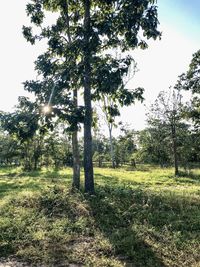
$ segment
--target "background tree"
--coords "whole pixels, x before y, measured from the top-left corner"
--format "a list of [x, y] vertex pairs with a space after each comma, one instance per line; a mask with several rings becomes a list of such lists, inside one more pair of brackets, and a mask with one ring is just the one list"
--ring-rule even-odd
[[54, 130], [46, 135], [44, 144], [43, 159], [42, 161], [45, 166], [52, 166], [56, 168], [57, 169], [64, 166], [68, 166], [72, 167], [73, 165], [73, 149], [71, 143], [71, 139], [70, 135], [62, 132], [58, 132], [59, 128], [54, 128]]
[[138, 151], [136, 155], [136, 158], [140, 163], [158, 164], [162, 167], [163, 167], [170, 164], [171, 163], [170, 154], [171, 150], [170, 149], [169, 130], [167, 126], [158, 120], [154, 120], [156, 121], [149, 121], [148, 128], [144, 129], [145, 130], [140, 131], [138, 140], [139, 142], [139, 146]]
[[112, 162], [112, 166], [114, 169], [116, 164], [115, 161], [115, 152], [113, 140], [113, 128], [117, 127], [116, 123], [115, 122], [115, 118], [120, 115], [120, 113], [117, 106], [114, 102], [112, 98], [108, 95], [103, 95], [102, 97], [102, 101], [99, 105], [103, 114], [103, 118], [106, 125], [108, 129], [109, 137], [110, 155]]
[[21, 155], [21, 147], [17, 141], [17, 139], [7, 133], [5, 133], [2, 129], [0, 132], [0, 166], [17, 165], [21, 164], [20, 163]]
[[93, 143], [93, 161], [98, 163], [98, 167], [103, 167], [103, 162], [109, 161], [110, 156], [109, 153], [109, 144], [107, 139], [103, 136], [94, 136]]
[[188, 155], [190, 155], [190, 159], [195, 161], [199, 158], [199, 154], [197, 150], [196, 149], [199, 145], [200, 121], [200, 100], [199, 96], [200, 92], [200, 50], [197, 51], [197, 52], [193, 54], [192, 59], [189, 66], [188, 71], [180, 76], [176, 85], [177, 90], [181, 90], [183, 89], [191, 92], [192, 95], [191, 100], [185, 107], [185, 112], [184, 114], [186, 119], [191, 119], [194, 124], [191, 133], [190, 140], [187, 139], [190, 145], [189, 144], [188, 151]]
[[200, 107], [200, 100], [199, 96], [200, 92], [200, 50], [197, 51], [197, 52], [193, 54], [193, 57], [189, 66], [189, 68], [187, 72], [180, 75], [176, 85], [176, 89], [180, 90], [184, 89], [190, 91], [192, 95], [192, 98], [190, 104], [189, 102], [186, 108], [186, 113], [188, 114], [185, 114], [187, 117], [192, 119], [195, 124], [195, 127], [198, 128], [200, 124], [200, 111], [199, 113]]
[[165, 91], [160, 92], [157, 99], [156, 100], [154, 105], [152, 105], [150, 112], [148, 116], [148, 121], [152, 124], [156, 124], [154, 123], [158, 122], [166, 127], [169, 126], [169, 133], [171, 136], [172, 146], [172, 150], [174, 158], [175, 175], [179, 174], [178, 158], [177, 147], [177, 129], [180, 125], [180, 123], [182, 119], [182, 104], [181, 99], [182, 97], [179, 91], [176, 91], [171, 89], [167, 92], [163, 92]]
[[123, 165], [129, 163], [127, 164], [131, 164], [134, 167], [136, 167], [135, 162], [133, 156], [133, 152], [134, 154], [137, 150], [135, 139], [136, 133], [134, 130], [130, 130], [128, 126], [129, 125], [125, 125], [121, 127], [121, 134], [115, 139], [116, 155], [116, 165], [118, 168], [119, 164]]
[[29, 148], [30, 144], [30, 140], [34, 137], [35, 133], [39, 126], [38, 123], [39, 119], [39, 115], [37, 111], [36, 110], [36, 104], [31, 102], [28, 98], [24, 97], [20, 97], [19, 99], [19, 103], [16, 109], [13, 113], [1, 113], [1, 127], [7, 132], [15, 138], [20, 144], [24, 146], [23, 152], [24, 152], [23, 156], [24, 160], [24, 167], [27, 171], [28, 170], [32, 169], [31, 164], [31, 158], [33, 159], [34, 157], [35, 164], [35, 168], [37, 164], [36, 164], [38, 156], [38, 152], [35, 146], [34, 155], [30, 156], [30, 155], [33, 151]]
[[[116, 117], [120, 116], [120, 111], [121, 103], [114, 98], [110, 95], [105, 93], [103, 95], [102, 93], [101, 101], [99, 101], [99, 106], [103, 114], [103, 118], [108, 129], [109, 136], [110, 150], [110, 154], [112, 161], [112, 166], [114, 169], [116, 164], [115, 159], [115, 150], [113, 140], [113, 128], [117, 127], [116, 121]], [[123, 85], [126, 86], [130, 80], [134, 77], [136, 70], [136, 65], [135, 61], [132, 61], [131, 65], [129, 66], [128, 73], [125, 74], [123, 78]], [[143, 88], [138, 88], [135, 92], [135, 99], [142, 101], [144, 100], [142, 96], [143, 92]], [[116, 54], [115, 58], [117, 59], [121, 59], [122, 55], [116, 52]], [[130, 104], [134, 104], [134, 101], [131, 101]]]

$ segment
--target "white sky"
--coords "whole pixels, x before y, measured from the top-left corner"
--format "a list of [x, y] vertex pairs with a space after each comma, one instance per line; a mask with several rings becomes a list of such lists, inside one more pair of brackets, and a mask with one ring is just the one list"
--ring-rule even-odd
[[[176, 9], [172, 6], [165, 6], [173, 0], [160, 0], [161, 3], [158, 10], [160, 13], [159, 19], [161, 23], [161, 29], [163, 36], [161, 41], [150, 41], [148, 50], [135, 51], [133, 55], [138, 65], [139, 71], [129, 85], [132, 87], [136, 87], [140, 86], [145, 88], [145, 104], [153, 103], [160, 90], [166, 90], [176, 82], [178, 75], [187, 70], [189, 64], [193, 53], [200, 49], [200, 21], [193, 17], [192, 8], [186, 25], [185, 9]], [[40, 44], [33, 46], [26, 42], [22, 35], [22, 25], [28, 25], [29, 21], [26, 16], [25, 11], [26, 0], [15, 0], [11, 1], [4, 1], [1, 3], [0, 16], [0, 30], [1, 34], [0, 51], [1, 55], [0, 66], [1, 82], [0, 91], [1, 95], [0, 102], [0, 110], [6, 111], [10, 111], [17, 102], [18, 96], [27, 94], [23, 89], [22, 81], [31, 79], [35, 79], [36, 75], [34, 71], [34, 61], [41, 52], [44, 47]], [[133, 107], [123, 109], [121, 120], [130, 124], [135, 129], [140, 129], [144, 128], [145, 122], [145, 110], [144, 105], [137, 104]]]
[[[189, 39], [175, 30], [171, 28], [166, 26], [162, 26], [162, 30], [163, 34], [161, 41], [156, 41], [151, 42], [148, 50], [142, 51], [137, 51], [134, 57], [138, 65], [139, 70], [134, 77], [129, 85], [131, 87], [136, 87], [140, 86], [145, 88], [145, 94], [144, 92], [145, 101], [145, 105], [149, 106], [156, 98], [158, 94], [161, 90], [168, 90], [169, 86], [174, 86], [178, 78], [178, 76], [187, 70], [191, 60], [193, 53], [197, 51], [200, 47], [200, 43], [195, 40]], [[125, 121], [124, 120], [131, 124], [133, 128], [138, 129], [144, 128], [145, 122], [145, 113], [146, 113], [144, 105], [138, 103], [134, 106], [123, 109], [121, 121]]]

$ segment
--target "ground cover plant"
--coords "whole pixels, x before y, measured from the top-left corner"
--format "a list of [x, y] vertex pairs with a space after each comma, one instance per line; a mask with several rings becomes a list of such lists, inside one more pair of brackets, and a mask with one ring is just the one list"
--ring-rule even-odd
[[2, 168], [0, 173], [0, 259], [14, 258], [19, 261], [26, 262], [27, 266], [71, 266], [111, 266], [200, 266], [200, 170], [196, 169], [188, 174], [184, 173], [177, 177], [173, 176], [173, 168], [162, 168], [141, 165], [136, 170], [124, 169], [95, 168], [96, 194], [91, 196], [78, 192], [71, 192], [71, 169], [56, 170], [45, 169], [28, 173], [22, 172], [20, 168]]

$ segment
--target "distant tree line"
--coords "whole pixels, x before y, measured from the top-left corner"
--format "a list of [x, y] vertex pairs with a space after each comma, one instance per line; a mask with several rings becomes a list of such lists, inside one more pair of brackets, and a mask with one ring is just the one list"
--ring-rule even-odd
[[[93, 128], [93, 144], [92, 149], [93, 163], [98, 167], [111, 167], [116, 168], [129, 165], [133, 169], [137, 168], [137, 164], [155, 164], [161, 167], [166, 167], [174, 165], [175, 171], [175, 175], [179, 175], [179, 168], [182, 167], [187, 171], [192, 166], [200, 163], [200, 131], [197, 116], [197, 111], [194, 112], [193, 99], [187, 103], [183, 102], [180, 88], [177, 88], [180, 84], [175, 88], [171, 88], [167, 91], [161, 91], [158, 96], [154, 104], [149, 107], [147, 115], [147, 126], [144, 130], [136, 131], [125, 124], [121, 123], [117, 126], [120, 128], [120, 134], [116, 137], [112, 136], [112, 144], [110, 142], [110, 135], [106, 136], [102, 133], [100, 117], [96, 113], [96, 121]], [[44, 123], [33, 134], [29, 134], [34, 126], [34, 120], [31, 121], [32, 114], [27, 113], [26, 104], [27, 98], [21, 98], [19, 106], [14, 113], [5, 115], [2, 113], [0, 137], [0, 163], [2, 166], [13, 165], [23, 166], [24, 170], [36, 170], [42, 167], [51, 167], [58, 168], [68, 166], [73, 167], [73, 149], [71, 140], [72, 136], [64, 124], [59, 122], [51, 129]], [[81, 137], [79, 141], [80, 157], [80, 165], [83, 166], [84, 152], [83, 153], [84, 141]], [[112, 145], [112, 150], [109, 148]]]
[[[175, 86], [166, 91], [161, 91], [154, 103], [148, 108], [147, 117], [147, 126], [144, 130], [136, 131], [127, 126], [122, 123], [117, 126], [114, 118], [120, 114], [114, 104], [110, 106], [105, 104], [107, 100], [103, 102], [102, 109], [105, 114], [105, 118], [108, 128], [108, 137], [103, 135], [101, 127], [102, 119], [96, 110], [96, 116], [93, 116], [93, 137], [92, 154], [93, 162], [97, 167], [107, 166], [115, 168], [128, 164], [136, 169], [138, 163], [158, 164], [162, 167], [174, 165], [175, 175], [179, 175], [179, 168], [183, 167], [187, 170], [194, 164], [199, 164], [200, 160], [200, 126], [199, 122], [200, 116], [200, 103], [199, 99], [200, 87], [200, 51], [197, 51], [193, 56], [191, 63], [187, 72], [180, 76]], [[45, 114], [38, 105], [37, 102], [31, 102], [27, 97], [20, 97], [18, 105], [13, 113], [0, 112], [0, 163], [2, 166], [15, 165], [23, 166], [26, 171], [35, 170], [44, 166], [49, 166], [57, 168], [65, 166], [74, 166], [73, 143], [71, 141], [73, 137], [73, 131], [70, 124], [57, 118], [50, 113]], [[82, 136], [79, 141], [79, 149], [80, 151], [79, 160], [82, 166], [84, 166], [84, 140]], [[190, 90], [191, 94], [191, 100], [185, 103], [183, 100], [182, 93], [186, 90]], [[116, 137], [112, 136], [112, 131], [109, 130], [115, 127], [120, 127], [120, 134]]]

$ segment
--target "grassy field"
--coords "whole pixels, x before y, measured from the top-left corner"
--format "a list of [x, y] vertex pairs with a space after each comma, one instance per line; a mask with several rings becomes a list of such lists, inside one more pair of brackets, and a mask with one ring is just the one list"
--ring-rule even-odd
[[189, 174], [178, 177], [174, 177], [172, 169], [160, 169], [156, 167], [144, 166], [135, 171], [122, 169], [113, 170], [95, 168], [96, 196], [89, 196], [79, 192], [72, 193], [70, 189], [71, 179], [71, 169], [66, 169], [58, 171], [52, 170], [43, 170], [39, 172], [24, 173], [18, 169], [0, 169], [0, 258], [5, 259], [9, 257], [25, 262], [32, 266], [95, 266], [99, 267], [114, 266], [145, 267], [168, 266], [195, 267], [200, 266], [200, 170], [196, 170]]

